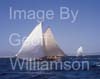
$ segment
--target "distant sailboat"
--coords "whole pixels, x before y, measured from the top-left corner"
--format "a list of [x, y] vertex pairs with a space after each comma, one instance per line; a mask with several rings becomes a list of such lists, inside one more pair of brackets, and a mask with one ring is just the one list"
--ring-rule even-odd
[[40, 59], [44, 57], [47, 57], [48, 59], [48, 57], [52, 58], [53, 57], [54, 58], [60, 56], [64, 56], [65, 54], [63, 52], [58, 46], [55, 40], [54, 39], [53, 35], [49, 27], [43, 35], [42, 28], [42, 23], [41, 23], [39, 24], [35, 27], [36, 28], [32, 30], [34, 31], [32, 31], [24, 42], [18, 53], [17, 52], [16, 57], [23, 59], [26, 58], [33, 58]]
[[77, 56], [83, 56], [83, 48], [84, 47], [80, 46], [77, 51]]

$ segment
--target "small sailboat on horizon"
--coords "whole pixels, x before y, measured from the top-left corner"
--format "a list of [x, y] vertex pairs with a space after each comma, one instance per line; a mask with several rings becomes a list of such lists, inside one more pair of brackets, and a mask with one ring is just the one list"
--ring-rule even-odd
[[81, 46], [77, 49], [77, 53], [76, 56], [79, 56], [77, 57], [82, 56], [83, 56], [83, 47]]

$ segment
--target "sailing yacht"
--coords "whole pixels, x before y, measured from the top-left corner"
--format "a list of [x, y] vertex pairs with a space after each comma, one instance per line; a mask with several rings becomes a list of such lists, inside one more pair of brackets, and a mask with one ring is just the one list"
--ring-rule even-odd
[[49, 27], [44, 34], [42, 31], [42, 23], [41, 23], [37, 25], [29, 35], [26, 39], [22, 45], [22, 46], [16, 55], [16, 57], [21, 59], [30, 58], [40, 59], [44, 58], [51, 59], [57, 59], [65, 55], [64, 52], [60, 49], [55, 40], [51, 30]]
[[77, 56], [83, 56], [83, 48], [84, 47], [80, 46], [77, 51]]

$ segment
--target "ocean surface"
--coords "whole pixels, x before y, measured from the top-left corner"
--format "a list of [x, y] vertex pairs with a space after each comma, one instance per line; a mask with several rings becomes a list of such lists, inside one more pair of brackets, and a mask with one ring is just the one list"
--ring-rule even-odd
[[[11, 63], [9, 59], [10, 58], [0, 58], [0, 79], [100, 79], [100, 56], [95, 56], [91, 57], [82, 57], [81, 60], [86, 60], [90, 62], [91, 62], [91, 66], [89, 70], [61, 70], [55, 71], [57, 70], [52, 71], [54, 70], [50, 71], [42, 71], [44, 70], [36, 71], [31, 71], [33, 72], [29, 71], [24, 71], [12, 70], [11, 67]], [[78, 59], [78, 60], [81, 58], [71, 57], [66, 57], [64, 58], [63, 59], [63, 60], [67, 60], [72, 61], [73, 59], [73, 61]]]

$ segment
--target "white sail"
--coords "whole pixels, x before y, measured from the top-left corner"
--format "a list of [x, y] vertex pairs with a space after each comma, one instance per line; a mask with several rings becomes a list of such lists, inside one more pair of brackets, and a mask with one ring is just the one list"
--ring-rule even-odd
[[64, 55], [63, 51], [59, 48], [54, 38], [50, 28], [48, 28], [44, 34], [44, 48], [46, 56], [64, 56]]
[[21, 48], [17, 54], [16, 56], [19, 58], [38, 58], [36, 59], [46, 56], [44, 55], [43, 46], [43, 41], [42, 28], [42, 23], [41, 23], [39, 24], [35, 27], [35, 28], [30, 34], [24, 42]]
[[39, 59], [46, 56], [47, 58], [50, 57], [56, 57], [54, 58], [59, 57], [60, 57], [65, 55], [63, 51], [60, 49], [55, 40], [50, 28], [49, 27], [43, 35], [42, 28], [42, 24], [41, 23], [37, 25], [33, 31], [32, 31], [24, 42], [21, 48], [17, 54], [16, 53], [16, 57], [23, 59], [26, 58], [34, 58]]
[[83, 48], [80, 46], [77, 51], [77, 56], [82, 56], [83, 54]]

